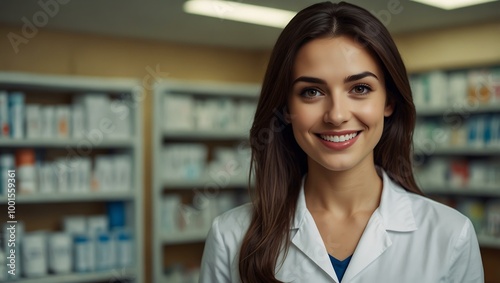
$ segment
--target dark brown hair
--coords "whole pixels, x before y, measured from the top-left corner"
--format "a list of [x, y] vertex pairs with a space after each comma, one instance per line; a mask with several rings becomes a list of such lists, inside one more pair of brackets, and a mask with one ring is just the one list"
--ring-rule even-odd
[[387, 98], [394, 107], [392, 115], [385, 119], [383, 134], [374, 151], [374, 163], [383, 168], [392, 179], [407, 190], [415, 193], [422, 194], [414, 179], [411, 162], [412, 138], [416, 115], [407, 74], [404, 64], [393, 40], [385, 26], [367, 10], [344, 2], [337, 3], [326, 2], [313, 5], [299, 12], [282, 31], [272, 52], [263, 83], [262, 89], [250, 134], [250, 141], [252, 149], [252, 167], [255, 178], [255, 196], [253, 200], [253, 213], [249, 228], [245, 236], [240, 250], [239, 271], [242, 282], [280, 282], [274, 276], [280, 252], [286, 253], [290, 244], [289, 233], [295, 210], [300, 189], [302, 176], [307, 172], [307, 160], [306, 155], [296, 142], [289, 124], [285, 119], [287, 98], [291, 90], [294, 61], [299, 49], [306, 43], [317, 38], [344, 36], [349, 36], [364, 47], [378, 62], [384, 74]]

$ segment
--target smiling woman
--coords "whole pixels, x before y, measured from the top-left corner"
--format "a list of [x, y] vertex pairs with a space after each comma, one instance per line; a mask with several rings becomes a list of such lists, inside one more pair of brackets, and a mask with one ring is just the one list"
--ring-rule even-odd
[[[313, 5], [299, 12], [284, 29], [276, 43], [268, 66], [251, 131], [252, 158], [256, 195], [252, 203], [232, 210], [215, 219], [205, 245], [200, 282], [395, 282], [415, 283], [426, 282], [483, 282], [483, 271], [476, 235], [469, 219], [452, 209], [425, 198], [414, 181], [410, 156], [415, 119], [415, 110], [405, 67], [390, 34], [378, 19], [362, 8], [342, 2], [337, 4], [326, 2]], [[286, 118], [278, 120], [283, 113]], [[263, 132], [268, 133], [263, 140]]]

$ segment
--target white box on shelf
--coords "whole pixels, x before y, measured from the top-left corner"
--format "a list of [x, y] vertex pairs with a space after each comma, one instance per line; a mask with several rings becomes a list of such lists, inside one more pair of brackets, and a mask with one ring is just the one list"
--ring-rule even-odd
[[177, 94], [166, 96], [163, 99], [163, 120], [164, 130], [190, 130], [194, 128], [194, 122], [193, 118], [194, 110], [194, 100], [191, 96], [187, 95]]
[[9, 103], [10, 123], [11, 137], [16, 139], [20, 139], [24, 138], [25, 118], [25, 94], [21, 92], [13, 92], [9, 94]]
[[75, 170], [70, 167], [70, 166], [66, 158], [62, 157], [58, 158], [54, 161], [55, 176], [57, 187], [58, 192], [65, 193], [70, 192], [70, 170]]
[[216, 100], [218, 105], [217, 107], [218, 109], [216, 113], [216, 128], [224, 130], [231, 130], [236, 128], [234, 117], [235, 105], [232, 99], [228, 98], [222, 98]]
[[171, 194], [163, 196], [162, 200], [163, 229], [166, 233], [170, 234], [174, 234], [179, 232], [179, 217], [180, 217], [182, 201], [180, 195]]
[[116, 259], [114, 254], [113, 243], [109, 232], [98, 232], [95, 237], [95, 244], [96, 248], [95, 259], [96, 263], [95, 266], [98, 271], [110, 270], [115, 267]]
[[91, 188], [92, 162], [90, 157], [81, 157], [80, 159], [79, 157], [78, 169], [75, 171], [78, 173], [76, 183], [77, 183], [76, 187], [76, 191], [79, 192], [90, 192]]
[[30, 104], [26, 105], [26, 137], [28, 138], [35, 139], [40, 138], [42, 133], [41, 130], [41, 106], [37, 104]]
[[69, 106], [57, 106], [56, 109], [56, 137], [61, 138], [69, 138], [70, 136], [70, 115], [71, 115]]
[[42, 106], [41, 109], [41, 136], [44, 138], [53, 138], [56, 133], [56, 119], [55, 117], [56, 113], [55, 106]]
[[80, 103], [73, 103], [71, 107], [72, 107], [71, 116], [71, 137], [75, 139], [80, 139], [84, 138], [85, 129], [87, 128], [85, 124], [84, 109], [83, 105]]
[[8, 95], [7, 91], [0, 90], [0, 137], [10, 137], [10, 129], [9, 112]]
[[124, 268], [132, 266], [134, 262], [133, 241], [132, 233], [127, 229], [118, 229], [113, 232], [113, 236], [115, 244], [116, 268]]
[[0, 173], [2, 174], [0, 177], [0, 195], [3, 195], [7, 196], [9, 191], [8, 192], [9, 187], [8, 189], [9, 170], [15, 170], [15, 162], [14, 155], [8, 152], [0, 154]]
[[75, 103], [82, 103], [84, 110], [84, 115], [86, 128], [86, 132], [92, 132], [99, 131], [103, 136], [108, 137], [109, 135], [107, 122], [112, 121], [110, 117], [110, 99], [107, 94], [99, 93], [89, 93], [82, 95], [75, 98]]
[[71, 272], [73, 268], [73, 242], [72, 237], [70, 234], [62, 232], [56, 232], [48, 235], [48, 263], [49, 271], [56, 274], [63, 274]]
[[105, 215], [95, 215], [87, 217], [87, 231], [93, 236], [97, 235], [101, 232], [108, 232], [109, 228], [109, 220], [107, 216]]
[[81, 234], [73, 235], [73, 241], [74, 251], [73, 256], [74, 256], [73, 260], [74, 264], [74, 271], [80, 273], [92, 271], [93, 251], [92, 252], [93, 247], [89, 238], [85, 233]]
[[46, 161], [41, 163], [38, 167], [38, 172], [39, 192], [42, 193], [54, 193], [56, 189], [56, 184], [54, 166], [53, 162]]
[[428, 74], [429, 92], [428, 94], [430, 106], [435, 107], [443, 107], [447, 105], [448, 101], [449, 94], [448, 89], [448, 78], [446, 73], [441, 71], [432, 71]]
[[115, 190], [120, 191], [130, 191], [132, 188], [132, 178], [131, 180], [132, 172], [132, 158], [128, 155], [124, 154], [120, 154], [113, 157], [113, 166], [114, 174], [113, 174], [115, 178], [114, 183]]
[[425, 90], [422, 80], [420, 76], [412, 76], [410, 80], [411, 87], [412, 91], [413, 100], [416, 108], [418, 110], [424, 108], [427, 104]]
[[453, 72], [448, 75], [448, 87], [450, 96], [448, 103], [449, 106], [453, 106], [458, 105], [462, 107], [467, 105], [467, 95], [468, 83], [467, 76], [466, 72], [457, 71], [459, 72]]
[[75, 215], [71, 216], [65, 216], [63, 219], [63, 231], [71, 235], [84, 234], [87, 232], [87, 221], [85, 216], [81, 215]]
[[37, 167], [34, 163], [32, 164], [23, 164], [17, 166], [17, 179], [18, 183], [16, 187], [17, 194], [33, 194], [37, 192], [39, 184], [37, 178]]
[[111, 135], [114, 138], [127, 138], [132, 136], [132, 112], [127, 102], [121, 99], [116, 99], [111, 102], [111, 114], [113, 125], [114, 126]]
[[39, 232], [35, 232], [25, 233], [22, 244], [23, 248], [21, 250], [22, 254], [23, 275], [27, 277], [38, 277], [47, 275], [48, 270], [47, 255], [47, 240], [45, 232], [37, 231]]
[[95, 186], [94, 190], [103, 192], [108, 191], [113, 191], [115, 185], [114, 181], [115, 179], [113, 167], [113, 159], [111, 156], [103, 155], [99, 155], [95, 157], [95, 163], [93, 175], [94, 175], [94, 181]]

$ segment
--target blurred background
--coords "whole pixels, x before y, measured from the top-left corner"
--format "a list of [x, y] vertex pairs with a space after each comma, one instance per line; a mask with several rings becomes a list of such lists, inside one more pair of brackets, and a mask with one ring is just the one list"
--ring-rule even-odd
[[[4, 216], [0, 252], [0, 281], [37, 282], [196, 282], [206, 234], [214, 216], [249, 200], [247, 175], [250, 155], [247, 138], [269, 54], [282, 28], [296, 12], [316, 2], [311, 0], [277, 1], [250, 0], [230, 1], [202, 0], [89, 1], [51, 0], [27, 1], [3, 0], [0, 4], [0, 209]], [[472, 220], [479, 238], [487, 282], [500, 282], [500, 90], [500, 0], [460, 6], [461, 0], [439, 5], [436, 1], [385, 0], [381, 1], [358, 0], [349, 2], [362, 6], [378, 17], [393, 35], [409, 72], [418, 118], [414, 141], [414, 169], [420, 186], [430, 197], [458, 209]], [[15, 188], [9, 185], [16, 178]], [[16, 243], [14, 252], [9, 244]]]

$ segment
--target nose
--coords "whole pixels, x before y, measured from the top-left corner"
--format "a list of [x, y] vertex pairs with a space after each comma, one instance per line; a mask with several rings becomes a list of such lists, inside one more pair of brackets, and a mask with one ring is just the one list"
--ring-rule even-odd
[[351, 114], [349, 108], [348, 101], [341, 96], [343, 95], [331, 95], [329, 101], [330, 102], [325, 104], [326, 107], [324, 117], [324, 122], [335, 126], [339, 126], [349, 120]]

